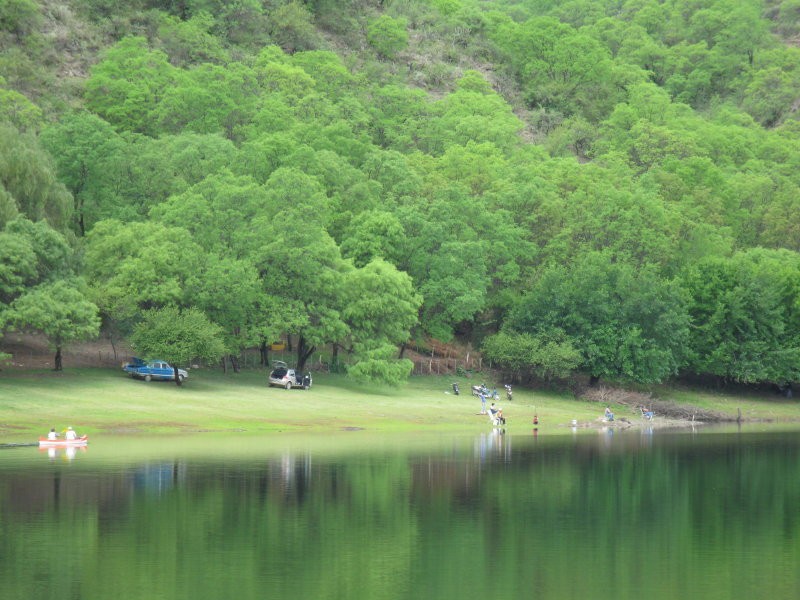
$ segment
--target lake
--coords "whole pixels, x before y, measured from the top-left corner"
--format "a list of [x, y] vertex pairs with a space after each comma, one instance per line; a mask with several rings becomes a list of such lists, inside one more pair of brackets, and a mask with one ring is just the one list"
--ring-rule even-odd
[[743, 430], [688, 432], [604, 431], [552, 436], [491, 432], [475, 437], [426, 435], [373, 437], [363, 430], [310, 437], [274, 435], [267, 439], [206, 433], [181, 437], [97, 439], [84, 451], [40, 451], [37, 447], [0, 450], [0, 597], [9, 600], [55, 597], [82, 600], [275, 598], [308, 599], [452, 598], [567, 599], [800, 598], [800, 432]]

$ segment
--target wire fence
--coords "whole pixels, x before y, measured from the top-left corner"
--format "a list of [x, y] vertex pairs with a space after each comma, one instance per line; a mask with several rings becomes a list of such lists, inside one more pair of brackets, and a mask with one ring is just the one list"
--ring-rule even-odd
[[417, 375], [431, 375], [464, 374], [483, 370], [483, 364], [482, 358], [468, 358], [464, 359], [448, 358], [439, 358], [430, 357], [426, 358], [416, 358], [412, 360], [413, 364], [413, 369], [412, 374]]

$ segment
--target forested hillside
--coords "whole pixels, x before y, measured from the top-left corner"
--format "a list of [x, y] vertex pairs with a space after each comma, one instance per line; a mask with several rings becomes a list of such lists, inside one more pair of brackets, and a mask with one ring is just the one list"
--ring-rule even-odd
[[548, 379], [579, 371], [596, 378], [651, 383], [686, 374], [782, 385], [800, 379], [800, 6], [797, 0], [340, 0], [129, 0], [0, 0], [0, 328], [42, 331], [56, 347], [106, 331], [130, 338], [142, 351], [181, 352], [211, 359], [293, 335], [299, 366], [318, 348], [341, 354], [351, 376], [397, 382], [410, 372], [401, 350], [407, 341], [463, 339], [516, 376]]

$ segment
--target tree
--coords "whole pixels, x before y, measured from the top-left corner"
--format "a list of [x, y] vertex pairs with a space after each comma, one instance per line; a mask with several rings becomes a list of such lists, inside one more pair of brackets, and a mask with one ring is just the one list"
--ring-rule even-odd
[[22, 235], [9, 232], [6, 227], [5, 231], [0, 232], [0, 303], [9, 304], [33, 284], [39, 279], [36, 267], [36, 254], [31, 240]]
[[380, 55], [385, 58], [392, 58], [399, 52], [405, 49], [408, 43], [408, 34], [406, 30], [407, 24], [404, 19], [397, 19], [385, 14], [380, 16], [369, 24], [367, 30], [367, 41], [376, 51]]
[[85, 314], [88, 309], [82, 293], [72, 290], [74, 275], [74, 253], [64, 236], [54, 230], [44, 221], [32, 222], [22, 215], [7, 223], [0, 233], [0, 322], [40, 330], [49, 336], [57, 351], [56, 358], [57, 369], [61, 367], [61, 344], [84, 337], [84, 327], [88, 321]]
[[378, 257], [362, 268], [347, 273], [345, 290], [346, 299], [342, 313], [349, 327], [349, 334], [356, 363], [347, 373], [358, 379], [396, 384], [410, 373], [413, 365], [410, 361], [396, 358], [396, 346], [409, 340], [410, 329], [415, 325], [422, 298], [414, 291], [411, 278], [405, 273], [399, 271], [392, 265]]
[[495, 147], [501, 151], [508, 152], [519, 144], [519, 134], [523, 128], [523, 123], [513, 112], [510, 104], [498, 94], [493, 91], [481, 74], [475, 71], [467, 71], [457, 83], [457, 90], [430, 106], [431, 118], [421, 130], [419, 134], [423, 148], [434, 154], [440, 154], [454, 144], [470, 147], [480, 152], [480, 148]]
[[607, 50], [595, 39], [551, 17], [534, 17], [521, 24], [505, 22], [490, 32], [490, 37], [505, 52], [507, 59], [516, 71], [531, 106], [554, 109], [568, 115], [581, 111], [584, 116], [594, 120], [607, 114], [620, 92], [613, 84], [618, 78]]
[[119, 177], [114, 179], [113, 194], [104, 197], [103, 209], [98, 217], [117, 219], [123, 221], [137, 221], [145, 219], [151, 209], [167, 200], [170, 196], [180, 194], [189, 187], [237, 163], [238, 152], [231, 141], [218, 134], [201, 134], [183, 133], [175, 136], [167, 135], [154, 139], [143, 136], [125, 136], [129, 142], [125, 150], [123, 169]]
[[165, 226], [153, 222], [124, 224], [116, 220], [100, 221], [87, 237], [86, 252], [86, 273], [93, 297], [103, 312], [118, 320], [124, 321], [136, 318], [140, 311], [174, 305], [183, 305], [187, 302], [186, 291], [188, 282], [200, 276], [205, 255], [186, 229]]
[[263, 4], [260, 0], [188, 0], [193, 15], [200, 15], [205, 12], [213, 14], [216, 18], [215, 32], [227, 42], [236, 45], [252, 48], [262, 47], [269, 39], [265, 33], [269, 24]]
[[800, 91], [800, 84], [797, 80], [798, 73], [796, 69], [791, 71], [775, 66], [756, 71], [744, 92], [742, 107], [758, 121], [767, 127], [772, 127], [779, 123], [783, 117], [793, 111], [793, 105]]
[[345, 274], [354, 268], [341, 258], [338, 246], [321, 225], [316, 222], [316, 215], [310, 214], [307, 219], [303, 210], [296, 211], [287, 207], [281, 221], [265, 229], [264, 242], [257, 254], [257, 265], [262, 275], [264, 290], [271, 295], [281, 298], [291, 316], [287, 325], [288, 332], [298, 334], [296, 369], [302, 371], [306, 363], [318, 346], [346, 339], [349, 329], [341, 313], [345, 305], [346, 279]]
[[84, 111], [65, 116], [57, 123], [46, 128], [41, 135], [42, 144], [54, 157], [60, 181], [64, 183], [71, 193], [74, 201], [73, 215], [78, 233], [82, 238], [96, 221], [117, 216], [114, 211], [117, 187], [121, 173], [127, 144], [108, 123], [96, 116]]
[[189, 365], [192, 360], [197, 359], [215, 361], [222, 357], [225, 353], [222, 328], [208, 319], [202, 311], [192, 308], [182, 310], [174, 306], [169, 306], [164, 308], [145, 311], [141, 322], [136, 325], [130, 338], [131, 345], [138, 353], [149, 356], [157, 356], [173, 365], [175, 384], [181, 386], [178, 370], [179, 365]]
[[581, 353], [581, 368], [590, 374], [593, 383], [602, 378], [620, 379], [644, 383], [655, 383], [675, 374], [685, 365], [685, 349], [689, 339], [689, 318], [684, 291], [670, 281], [661, 278], [655, 269], [646, 265], [637, 269], [628, 264], [611, 261], [608, 254], [598, 252], [585, 255], [566, 267], [556, 266], [547, 270], [513, 310], [506, 323], [512, 332], [529, 334], [535, 337], [560, 335]]
[[0, 31], [7, 31], [20, 39], [32, 33], [38, 29], [42, 21], [42, 14], [37, 2], [30, 0], [5, 0], [0, 8]]
[[228, 63], [224, 67], [210, 64], [202, 64], [187, 71], [180, 71], [174, 79], [174, 83], [166, 90], [152, 114], [157, 123], [157, 130], [177, 134], [182, 132], [209, 133], [223, 133], [228, 139], [234, 139], [239, 133], [239, 128], [252, 119], [257, 101], [255, 72], [239, 63]]
[[280, 6], [270, 13], [268, 30], [271, 38], [285, 51], [289, 53], [304, 50], [314, 50], [320, 45], [321, 40], [312, 23], [312, 13], [301, 3], [294, 0]]
[[[209, 255], [206, 266], [202, 272], [202, 276], [193, 280], [187, 291], [187, 297], [214, 322], [223, 327], [225, 346], [235, 372], [239, 372], [238, 357], [241, 350], [261, 342], [259, 325], [265, 320], [260, 313], [265, 304], [257, 271], [249, 261], [222, 256]], [[223, 367], [228, 368], [224, 362]]]
[[343, 99], [352, 95], [354, 90], [360, 82], [360, 77], [351, 73], [340, 56], [330, 51], [313, 50], [294, 53], [289, 60], [294, 67], [299, 67], [313, 79], [315, 91]]
[[404, 358], [397, 359], [396, 345], [388, 344], [372, 344], [367, 347], [358, 349], [356, 362], [347, 369], [348, 376], [358, 381], [377, 383], [382, 383], [390, 385], [397, 385], [406, 379], [413, 370], [413, 362]]
[[25, 293], [15, 300], [11, 308], [11, 318], [16, 327], [23, 329], [29, 328], [39, 331], [46, 336], [55, 350], [54, 369], [58, 371], [62, 370], [62, 347], [71, 342], [94, 338], [99, 334], [100, 321], [97, 306], [88, 300], [75, 284], [64, 280], [49, 283], [44, 283]]
[[12, 89], [5, 89], [6, 82], [4, 78], [0, 75], [0, 122], [7, 122], [14, 126], [20, 131], [36, 131], [40, 128], [42, 121], [42, 110], [22, 94]]
[[495, 335], [487, 337], [482, 346], [483, 356], [508, 373], [512, 379], [518, 380], [532, 376], [547, 380], [566, 377], [581, 365], [581, 354], [562, 333], [533, 335], [526, 333], [517, 333], [509, 331], [502, 331]]
[[211, 174], [182, 193], [171, 196], [167, 201], [154, 207], [150, 213], [151, 218], [170, 226], [183, 228], [190, 232], [194, 241], [206, 250], [235, 257], [246, 257], [260, 243], [262, 231], [256, 224], [256, 218], [269, 219], [278, 218], [279, 205], [275, 204], [270, 197], [270, 191], [264, 186], [258, 185], [252, 178], [245, 176], [235, 176], [224, 170], [217, 174]]
[[52, 281], [74, 275], [75, 267], [74, 251], [69, 245], [65, 236], [52, 228], [44, 221], [33, 222], [23, 217], [19, 217], [6, 225], [5, 231], [9, 234], [23, 237], [30, 245], [34, 258], [28, 266], [35, 274], [35, 280], [28, 283], [42, 282], [48, 280]]
[[341, 251], [346, 258], [351, 258], [357, 267], [363, 267], [375, 258], [383, 258], [389, 260], [396, 257], [395, 249], [401, 245], [405, 234], [402, 224], [394, 214], [380, 210], [363, 212], [353, 217], [341, 243]]
[[[64, 186], [57, 180], [52, 160], [48, 154], [42, 150], [36, 138], [30, 134], [21, 134], [12, 126], [0, 123], [0, 204], [6, 205], [2, 212], [8, 213], [20, 213], [34, 221], [46, 219], [53, 228], [62, 231], [68, 227], [72, 206], [72, 198]], [[13, 210], [10, 205], [13, 200]]]
[[723, 380], [747, 383], [770, 382], [781, 384], [800, 379], [800, 345], [797, 340], [800, 329], [800, 259], [796, 253], [780, 250], [752, 249], [734, 254], [731, 258], [710, 257], [697, 263], [687, 270], [683, 277], [683, 284], [691, 297], [689, 308], [693, 324], [690, 342], [691, 356], [690, 366], [695, 373], [715, 375]]
[[210, 33], [215, 23], [211, 13], [200, 11], [187, 20], [168, 15], [163, 15], [159, 24], [159, 36], [172, 63], [177, 66], [181, 66], [203, 62], [213, 62], [222, 63], [228, 60], [228, 53], [222, 45], [222, 40]]
[[[472, 175], [467, 168], [461, 172], [443, 159], [443, 171], [434, 170], [424, 185], [428, 197], [409, 199], [395, 211], [406, 235], [388, 258], [413, 278], [417, 291], [425, 298], [420, 311], [420, 327], [423, 333], [444, 341], [451, 339], [458, 324], [469, 324], [488, 307], [493, 288], [515, 283], [520, 274], [518, 260], [531, 248], [524, 241], [521, 230], [512, 222], [509, 214], [502, 210], [492, 210], [488, 199], [472, 195], [462, 182], [449, 182], [443, 176], [453, 169], [453, 177], [470, 180]], [[483, 187], [484, 183], [479, 175], [475, 180], [478, 187]]]
[[166, 54], [159, 50], [150, 49], [146, 40], [140, 37], [127, 37], [106, 51], [102, 60], [93, 67], [86, 83], [86, 102], [88, 107], [120, 130], [138, 132], [154, 136], [159, 133], [154, 112], [165, 93], [173, 83], [176, 75], [176, 69], [169, 64]]

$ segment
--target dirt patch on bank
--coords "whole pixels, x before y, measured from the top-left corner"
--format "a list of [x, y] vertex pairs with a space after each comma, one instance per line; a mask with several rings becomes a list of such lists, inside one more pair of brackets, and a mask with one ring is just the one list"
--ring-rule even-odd
[[[741, 421], [741, 417], [736, 417], [720, 412], [713, 411], [690, 405], [676, 403], [671, 401], [654, 398], [651, 394], [604, 386], [584, 390], [579, 397], [585, 401], [598, 403], [598, 410], [603, 410], [606, 405], [621, 405], [629, 408], [630, 414], [615, 415], [615, 421], [609, 423], [600, 417], [599, 422], [605, 426], [612, 425], [622, 427], [637, 425], [644, 425], [648, 427], [681, 427], [704, 423], [717, 423]], [[646, 418], [645, 413], [652, 413], [652, 418]]]
[[[10, 354], [11, 357], [1, 368], [12, 370], [41, 369], [53, 368], [55, 352], [44, 336], [28, 333], [13, 332], [5, 335], [0, 341], [0, 352]], [[131, 356], [131, 350], [125, 343], [104, 337], [93, 341], [71, 344], [62, 349], [63, 368], [76, 367], [112, 367], [119, 366]]]

